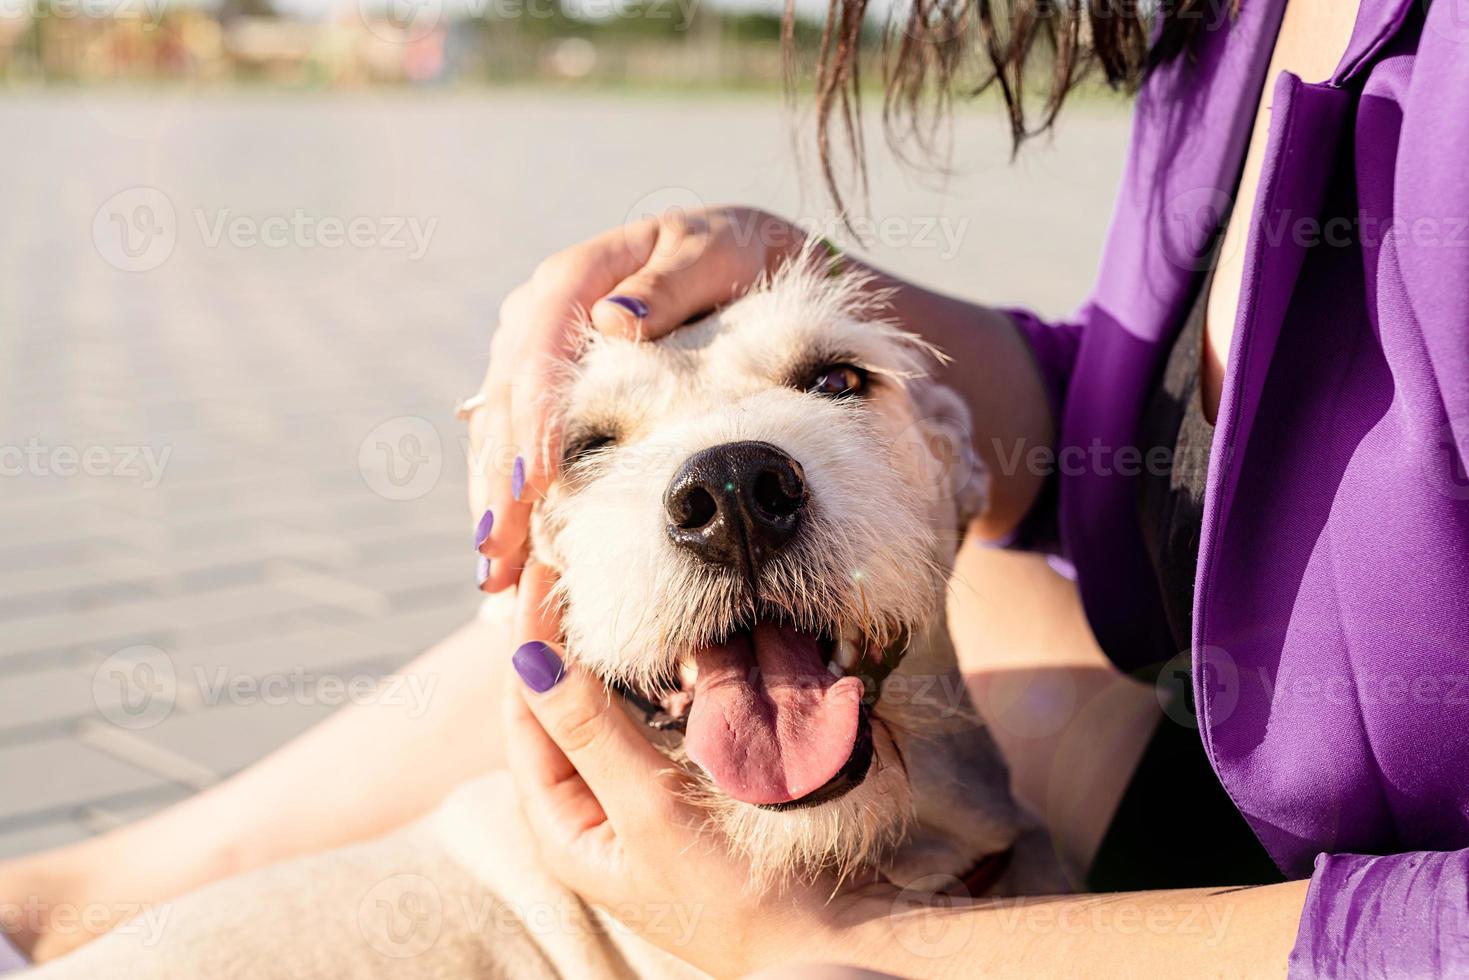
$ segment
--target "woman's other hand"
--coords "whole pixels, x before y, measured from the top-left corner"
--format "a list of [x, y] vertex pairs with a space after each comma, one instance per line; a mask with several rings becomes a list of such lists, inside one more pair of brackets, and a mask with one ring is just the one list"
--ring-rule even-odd
[[606, 335], [657, 339], [701, 313], [729, 301], [799, 248], [805, 236], [792, 222], [752, 209], [734, 207], [672, 213], [618, 227], [545, 259], [528, 281], [511, 292], [500, 309], [480, 405], [470, 415], [469, 491], [482, 590], [493, 593], [514, 584], [525, 561], [531, 507], [556, 477], [560, 440], [551, 412], [556, 385], [568, 361], [575, 359], [583, 315], [589, 313], [592, 326]]
[[537, 841], [541, 863], [555, 877], [586, 900], [603, 907], [644, 938], [715, 976], [732, 976], [784, 962], [844, 959], [853, 952], [842, 945], [843, 921], [876, 896], [835, 888], [832, 882], [803, 883], [793, 880], [784, 888], [756, 897], [748, 888], [748, 866], [730, 853], [718, 833], [703, 828], [705, 815], [687, 802], [683, 777], [617, 705], [597, 678], [562, 659], [559, 624], [545, 601], [552, 581], [545, 567], [532, 562], [519, 584], [515, 666], [524, 684], [508, 687], [506, 753], [524, 813]]

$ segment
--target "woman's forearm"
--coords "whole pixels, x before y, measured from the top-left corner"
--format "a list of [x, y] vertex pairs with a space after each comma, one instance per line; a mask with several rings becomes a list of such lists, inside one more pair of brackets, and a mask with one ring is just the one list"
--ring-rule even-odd
[[1032, 448], [1052, 446], [1055, 428], [1041, 374], [1023, 336], [1011, 318], [1002, 311], [934, 292], [864, 266], [876, 275], [875, 287], [892, 289], [893, 312], [906, 329], [917, 332], [950, 358], [936, 370], [935, 379], [955, 390], [969, 408], [976, 451], [988, 468], [992, 480], [990, 503], [973, 530], [989, 540], [1010, 532], [1031, 507], [1044, 482], [1044, 473], [1029, 467], [1012, 465]]
[[1307, 892], [1307, 880], [1272, 885], [993, 900], [957, 907], [905, 907], [903, 900], [871, 900], [852, 909], [827, 953], [835, 959], [911, 977], [1039, 977], [1238, 976], [1284, 976]]

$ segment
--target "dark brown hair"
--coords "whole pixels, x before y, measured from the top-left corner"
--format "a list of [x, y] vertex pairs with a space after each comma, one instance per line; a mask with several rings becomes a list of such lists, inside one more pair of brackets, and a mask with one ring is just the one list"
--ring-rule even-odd
[[[883, 124], [889, 143], [902, 158], [915, 146], [928, 161], [942, 155], [942, 126], [956, 96], [975, 95], [997, 88], [1007, 113], [1013, 148], [1051, 126], [1068, 95], [1095, 70], [1114, 89], [1133, 91], [1149, 68], [1184, 51], [1202, 19], [1199, 7], [1218, 0], [1184, 0], [1170, 9], [1168, 0], [1148, 4], [1151, 16], [1138, 8], [1148, 0], [901, 0], [910, 5], [906, 17], [892, 15], [875, 45], [867, 19], [868, 0], [832, 0], [815, 54], [817, 147], [822, 175], [839, 206], [843, 202], [838, 170], [845, 161], [866, 193], [861, 112], [861, 76], [864, 54], [878, 54], [884, 86]], [[788, 87], [797, 75], [793, 0], [787, 0], [783, 33]], [[1156, 25], [1157, 40], [1149, 44]]]

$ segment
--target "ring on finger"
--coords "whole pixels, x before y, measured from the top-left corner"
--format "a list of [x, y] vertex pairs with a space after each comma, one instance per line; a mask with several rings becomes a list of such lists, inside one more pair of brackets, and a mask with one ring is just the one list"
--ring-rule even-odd
[[455, 406], [455, 415], [458, 420], [465, 422], [469, 421], [474, 411], [486, 404], [486, 395], [481, 392], [461, 400]]

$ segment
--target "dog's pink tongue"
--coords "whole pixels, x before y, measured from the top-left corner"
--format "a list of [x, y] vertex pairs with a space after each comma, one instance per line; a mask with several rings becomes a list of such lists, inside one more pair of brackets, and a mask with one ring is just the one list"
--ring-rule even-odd
[[856, 677], [835, 678], [823, 663], [817, 638], [783, 626], [763, 623], [721, 645], [698, 650], [694, 699], [687, 722], [685, 744], [690, 759], [703, 768], [726, 795], [749, 804], [772, 804], [794, 801], [821, 787], [840, 771], [851, 756], [858, 730], [862, 682]]

